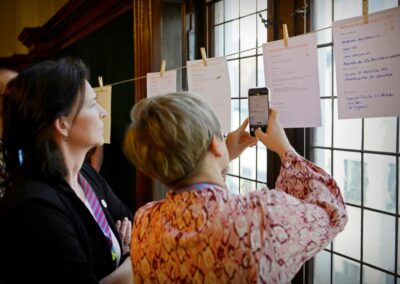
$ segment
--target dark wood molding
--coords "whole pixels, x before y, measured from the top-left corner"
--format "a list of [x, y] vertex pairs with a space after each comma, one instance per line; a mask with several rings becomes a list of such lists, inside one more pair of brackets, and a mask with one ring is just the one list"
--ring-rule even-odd
[[[135, 61], [134, 68], [134, 77], [146, 76], [147, 73], [156, 71], [160, 66], [161, 58], [161, 22], [162, 4], [161, 0], [133, 0], [133, 15], [134, 47], [134, 57]], [[138, 169], [136, 171], [136, 192], [135, 196], [136, 200], [136, 209], [148, 202], [153, 200], [153, 180]], [[146, 80], [137, 80], [135, 83], [135, 101], [136, 103], [142, 99], [146, 98]]]
[[29, 53], [25, 55], [16, 55], [5, 58], [0, 58], [0, 66], [9, 67], [16, 69], [22, 68], [35, 60], [48, 58], [58, 53], [63, 49], [83, 38], [112, 21], [127, 11], [132, 10], [133, 0], [104, 0], [100, 1], [96, 0], [70, 0], [46, 23], [42, 27], [32, 28], [24, 28], [18, 38], [29, 49]]

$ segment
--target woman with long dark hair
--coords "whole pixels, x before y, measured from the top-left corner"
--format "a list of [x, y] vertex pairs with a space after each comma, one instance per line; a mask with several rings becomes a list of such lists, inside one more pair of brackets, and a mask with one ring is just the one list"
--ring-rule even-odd
[[[64, 58], [57, 61], [45, 61], [23, 71], [9, 84], [10, 94], [9, 104], [5, 112], [4, 146], [7, 169], [11, 179], [12, 186], [8, 188], [2, 201], [1, 265], [1, 272], [11, 283], [87, 283], [112, 282], [123, 279], [130, 280], [132, 276], [129, 254], [129, 248], [131, 224], [131, 213], [112, 191], [107, 184], [89, 164], [84, 161], [88, 150], [103, 144], [103, 120], [107, 113], [96, 101], [96, 94], [88, 82], [88, 70], [82, 61], [69, 58]], [[20, 271], [16, 274], [9, 274], [10, 271]]]

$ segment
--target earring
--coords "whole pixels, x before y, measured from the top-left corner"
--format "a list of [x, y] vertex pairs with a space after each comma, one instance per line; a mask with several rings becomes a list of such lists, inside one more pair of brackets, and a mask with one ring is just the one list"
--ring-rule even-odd
[[64, 137], [64, 141], [67, 142], [68, 142], [68, 135], [65, 135]]

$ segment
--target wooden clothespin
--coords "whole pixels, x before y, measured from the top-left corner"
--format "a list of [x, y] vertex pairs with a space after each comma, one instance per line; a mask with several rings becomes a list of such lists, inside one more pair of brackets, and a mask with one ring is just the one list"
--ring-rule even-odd
[[160, 77], [163, 77], [163, 75], [165, 71], [166, 65], [166, 61], [164, 58], [161, 62], [160, 73]]
[[283, 24], [283, 34], [284, 46], [285, 48], [288, 47], [288, 40], [289, 38], [287, 26], [286, 24]]
[[207, 66], [207, 58], [206, 54], [205, 49], [204, 47], [201, 47], [200, 50], [204, 66]]
[[368, 0], [363, 0], [363, 23], [366, 24], [368, 23]]
[[103, 86], [103, 80], [102, 76], [98, 76], [99, 87], [102, 88]]

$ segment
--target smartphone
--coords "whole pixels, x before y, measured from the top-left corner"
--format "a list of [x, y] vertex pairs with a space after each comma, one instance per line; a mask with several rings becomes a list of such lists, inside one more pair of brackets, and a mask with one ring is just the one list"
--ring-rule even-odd
[[255, 130], [260, 127], [263, 132], [266, 132], [268, 124], [269, 114], [269, 90], [266, 86], [262, 88], [253, 88], [249, 89], [248, 93], [249, 115], [249, 124], [250, 132], [251, 136], [255, 136]]

